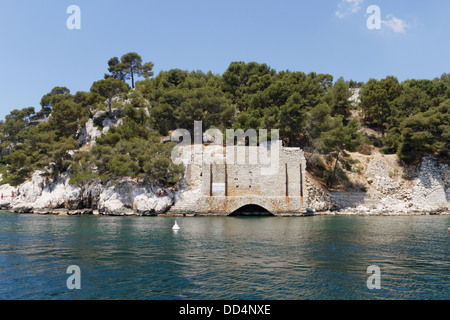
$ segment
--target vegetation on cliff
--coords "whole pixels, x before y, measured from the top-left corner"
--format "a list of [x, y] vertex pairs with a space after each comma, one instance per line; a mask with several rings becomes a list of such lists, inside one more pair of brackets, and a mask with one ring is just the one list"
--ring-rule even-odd
[[[90, 91], [72, 94], [68, 88], [58, 86], [43, 96], [39, 112], [32, 107], [12, 111], [0, 124], [0, 170], [4, 183], [16, 185], [28, 179], [34, 170], [44, 170], [50, 178], [71, 169], [71, 183], [80, 183], [96, 179], [104, 180], [125, 177], [147, 179], [165, 186], [176, 184], [184, 169], [169, 160], [173, 143], [163, 144], [161, 137], [178, 128], [193, 131], [194, 121], [201, 120], [204, 128], [278, 129], [285, 146], [299, 146], [311, 154], [325, 155], [331, 165], [321, 173], [321, 178], [328, 183], [333, 183], [339, 166], [348, 164], [345, 151], [369, 152], [374, 147], [387, 154], [397, 153], [402, 160], [412, 162], [427, 154], [437, 154], [443, 157], [449, 157], [450, 125], [450, 74], [431, 80], [408, 80], [400, 83], [393, 75], [380, 80], [371, 79], [366, 84], [340, 78], [335, 81], [331, 75], [288, 71], [277, 71], [264, 64], [253, 62], [232, 62], [223, 75], [175, 69], [164, 71], [153, 77], [153, 62], [143, 63], [138, 53], [128, 53], [120, 58], [114, 57], [108, 61], [108, 75], [92, 84]], [[114, 117], [112, 110], [118, 108], [123, 110], [120, 122], [98, 138], [93, 148], [84, 148], [79, 138], [90, 117], [99, 126], [106, 117]], [[360, 101], [352, 98], [358, 90]]]

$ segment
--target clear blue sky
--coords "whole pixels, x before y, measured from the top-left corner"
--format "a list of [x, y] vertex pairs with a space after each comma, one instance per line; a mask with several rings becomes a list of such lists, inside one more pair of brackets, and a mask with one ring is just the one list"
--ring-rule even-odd
[[[38, 112], [41, 97], [56, 86], [66, 86], [74, 93], [79, 90], [88, 91], [93, 82], [103, 78], [109, 58], [129, 52], [138, 52], [145, 61], [153, 61], [155, 73], [173, 68], [208, 71], [222, 74], [232, 61], [254, 61], [267, 64], [278, 71], [285, 70], [332, 74], [336, 79], [341, 76], [347, 80], [366, 81], [371, 78], [381, 79], [389, 75], [397, 76], [400, 81], [412, 78], [430, 79], [450, 72], [450, 0], [417, 1], [407, 0], [230, 0], [166, 0], [162, 1], [140, 0], [115, 1], [111, 0], [0, 0], [0, 120], [13, 109], [34, 106]], [[81, 8], [81, 30], [70, 30], [66, 27], [67, 7], [73, 4]], [[369, 30], [365, 24], [369, 16], [366, 11], [370, 5], [378, 5], [381, 10], [381, 30]]]

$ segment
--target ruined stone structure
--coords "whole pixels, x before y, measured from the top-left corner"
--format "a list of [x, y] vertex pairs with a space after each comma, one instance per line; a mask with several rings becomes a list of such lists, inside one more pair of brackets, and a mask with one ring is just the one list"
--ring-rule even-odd
[[186, 167], [186, 191], [181, 193], [175, 200], [175, 205], [171, 208], [170, 213], [185, 213], [218, 214], [227, 215], [235, 213], [239, 210], [262, 211], [266, 210], [273, 215], [294, 214], [301, 215], [305, 213], [305, 206], [307, 197], [306, 180], [306, 162], [303, 151], [299, 148], [283, 148], [279, 140], [269, 148], [237, 146], [230, 147], [214, 146], [193, 146], [183, 160]]

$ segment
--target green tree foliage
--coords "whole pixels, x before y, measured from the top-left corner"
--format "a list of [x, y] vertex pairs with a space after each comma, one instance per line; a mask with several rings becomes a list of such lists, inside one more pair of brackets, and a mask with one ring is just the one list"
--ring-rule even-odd
[[66, 87], [61, 87], [57, 86], [59, 87], [54, 87], [50, 92], [43, 96], [40, 103], [42, 108], [42, 110], [37, 113], [36, 116], [38, 119], [47, 117], [51, 112], [53, 107], [56, 103], [61, 102], [61, 101], [71, 99], [72, 95], [71, 97], [70, 90]]
[[10, 114], [5, 117], [5, 121], [0, 123], [0, 139], [1, 143], [0, 145], [2, 150], [7, 147], [8, 144], [19, 142], [23, 142], [24, 139], [23, 132], [26, 129], [35, 113], [34, 108], [30, 107], [21, 110], [15, 109]]
[[112, 57], [108, 62], [108, 71], [112, 74], [105, 74], [105, 79], [107, 79], [111, 77], [118, 80], [123, 81], [127, 80], [126, 79], [126, 75], [124, 71], [124, 68], [120, 61], [118, 57]]
[[322, 132], [319, 138], [322, 151], [329, 154], [335, 154], [336, 158], [334, 169], [334, 173], [335, 173], [341, 152], [345, 150], [348, 151], [356, 151], [357, 147], [361, 144], [362, 138], [361, 134], [359, 131], [360, 127], [358, 122], [356, 119], [352, 119], [345, 127], [342, 121], [342, 116], [337, 116], [337, 117], [330, 119], [329, 130]]
[[171, 152], [175, 143], [164, 144], [160, 142], [160, 137], [145, 125], [136, 122], [130, 118], [126, 118], [123, 124], [117, 127], [112, 127], [108, 132], [98, 139], [96, 145], [88, 152], [81, 154], [77, 157], [77, 164], [73, 169], [73, 183], [85, 182], [86, 178], [90, 179], [94, 179], [91, 173], [93, 169], [97, 172], [96, 178], [102, 177], [103, 180], [124, 177], [136, 177], [150, 180], [162, 185], [172, 185], [179, 181], [181, 175], [184, 171], [184, 167], [173, 163], [170, 159]]
[[352, 95], [350, 88], [349, 83], [345, 82], [343, 78], [339, 78], [335, 84], [333, 90], [331, 90], [331, 112], [333, 116], [341, 115], [346, 119], [350, 114], [351, 104], [350, 99]]
[[341, 153], [344, 151], [356, 151], [357, 147], [362, 143], [362, 135], [360, 131], [360, 125], [356, 119], [352, 119], [345, 125], [344, 119], [342, 115], [338, 115], [334, 117], [331, 114], [331, 108], [327, 103], [323, 103], [311, 109], [306, 116], [306, 123], [305, 128], [307, 136], [315, 150], [321, 153], [331, 155], [335, 157], [335, 162], [332, 177], [334, 178], [337, 166], [339, 162]]
[[87, 120], [88, 116], [88, 110], [82, 107], [82, 105], [68, 100], [63, 101], [59, 102], [54, 106], [52, 114], [51, 123], [53, 127], [57, 132], [58, 136], [63, 137], [74, 137], [77, 132], [77, 128], [84, 126]]
[[400, 125], [403, 120], [420, 112], [428, 110], [432, 103], [430, 97], [423, 91], [416, 86], [404, 85], [401, 95], [392, 102], [392, 109], [386, 125], [387, 134], [383, 138], [383, 151], [389, 153], [394, 153], [397, 151], [400, 141]]
[[[231, 127], [235, 113], [235, 109], [232, 105], [231, 102], [221, 90], [204, 82], [200, 87], [195, 86], [185, 87], [186, 82], [191, 81], [190, 77], [186, 76], [184, 82], [178, 82], [182, 77], [175, 77], [179, 79], [172, 83], [174, 72], [167, 74], [160, 74], [155, 80], [159, 89], [156, 90], [148, 97], [152, 106], [150, 110], [152, 121], [152, 126], [162, 134], [165, 135], [171, 130], [182, 128], [193, 131], [194, 121], [203, 121], [203, 128], [217, 127], [215, 128], [223, 129]], [[160, 88], [169, 85], [166, 89]], [[177, 75], [183, 75], [177, 71]]]
[[[293, 146], [300, 144], [304, 147], [311, 144], [304, 131], [305, 125], [305, 114], [310, 110], [326, 100], [326, 94], [330, 95], [333, 88], [333, 76], [326, 74], [322, 74], [285, 71], [277, 72], [264, 64], [237, 62], [231, 64], [223, 76], [223, 89], [236, 105], [238, 113], [236, 117], [235, 128], [240, 126], [244, 129], [252, 128], [279, 129], [282, 138], [286, 145]], [[347, 98], [342, 96], [342, 100]]]
[[92, 117], [93, 115], [93, 111], [96, 105], [100, 103], [104, 102], [104, 97], [103, 97], [97, 93], [92, 92], [88, 92], [78, 91], [75, 95], [73, 99], [73, 101], [81, 105], [83, 109], [84, 109], [88, 110], [89, 116]]
[[331, 107], [326, 103], [322, 103], [314, 107], [309, 110], [306, 115], [305, 132], [306, 138], [316, 150], [324, 150], [325, 147], [321, 144], [320, 137], [322, 133], [330, 130], [331, 118]]
[[[245, 94], [255, 93], [265, 89], [271, 84], [271, 79], [277, 72], [265, 64], [261, 64], [254, 62], [247, 63], [243, 62], [232, 62], [223, 75], [223, 88], [225, 92], [230, 93], [234, 100], [233, 102], [238, 102], [238, 99], [243, 98]], [[241, 106], [240, 110], [245, 109], [245, 106]]]
[[[436, 124], [442, 119], [440, 110], [450, 97], [450, 82], [447, 74], [443, 74], [440, 78], [429, 80], [409, 80], [399, 83], [394, 77], [388, 77], [379, 81], [372, 79], [364, 86], [361, 98], [361, 106], [365, 114], [367, 125], [380, 129], [383, 135], [382, 141], [383, 145], [382, 151], [388, 153], [397, 153], [403, 159], [407, 161], [416, 160], [426, 153], [439, 153], [446, 157], [448, 146], [445, 137], [445, 130], [441, 130], [442, 123], [438, 129], [426, 127]], [[436, 112], [435, 119], [432, 112]]]
[[57, 87], [53, 91], [42, 98], [43, 106], [51, 108], [51, 116], [45, 121], [34, 121], [42, 118], [34, 116], [34, 108], [28, 108], [21, 110], [14, 110], [0, 125], [2, 152], [0, 156], [0, 164], [6, 165], [3, 175], [2, 183], [19, 184], [29, 178], [34, 170], [43, 170], [52, 178], [67, 170], [71, 167], [73, 151], [79, 148], [79, 142], [75, 139], [80, 127], [84, 126], [88, 116], [88, 110], [82, 104], [74, 102], [74, 97], [67, 88]]
[[448, 81], [449, 75], [444, 73], [441, 77], [431, 80], [422, 79], [420, 80], [416, 80], [414, 79], [405, 81], [403, 84], [405, 86], [419, 89], [427, 95], [431, 101], [432, 106], [437, 106], [441, 103], [450, 98], [450, 81]]
[[[174, 143], [161, 144], [161, 136], [179, 128], [193, 131], [194, 121], [203, 121], [203, 129], [218, 128], [223, 132], [227, 129], [278, 129], [285, 146], [297, 146], [314, 155], [326, 156], [334, 169], [316, 168], [327, 173], [322, 177], [329, 183], [336, 179], [336, 171], [340, 164], [345, 164], [346, 151], [355, 151], [362, 142], [361, 125], [374, 129], [382, 136], [376, 143], [384, 153], [397, 153], [404, 161], [413, 161], [428, 153], [448, 157], [449, 141], [450, 74], [445, 74], [432, 80], [409, 80], [400, 82], [393, 75], [380, 80], [372, 79], [365, 84], [340, 78], [334, 81], [332, 75], [275, 70], [267, 65], [254, 62], [232, 62], [223, 75], [177, 69], [162, 71], [153, 78], [153, 63], [143, 63], [139, 54], [131, 52], [119, 58], [115, 57], [108, 60], [108, 73], [104, 79], [93, 83], [89, 92], [78, 91], [74, 96], [67, 87], [55, 87], [41, 98], [41, 109], [37, 114], [33, 107], [12, 111], [0, 124], [0, 169], [3, 183], [19, 184], [29, 178], [35, 170], [42, 170], [52, 179], [64, 172], [71, 172], [71, 183], [83, 183], [95, 180], [109, 180], [124, 177], [141, 179], [167, 186], [176, 184], [183, 172], [183, 167], [175, 164], [169, 159]], [[116, 108], [122, 108], [121, 122], [97, 139], [93, 147], [81, 145], [81, 135], [89, 117], [94, 118], [94, 124], [102, 124], [106, 117], [116, 120], [111, 112], [113, 97], [123, 97], [114, 102]], [[351, 88], [361, 88], [360, 106], [350, 102]], [[98, 111], [103, 111], [106, 100], [109, 112], [99, 117]], [[357, 107], [361, 110], [362, 120], [352, 109]], [[127, 80], [131, 80], [134, 90], [130, 90]], [[145, 80], [136, 81], [139, 76]]]
[[279, 122], [280, 133], [284, 138], [288, 140], [288, 145], [293, 145], [297, 139], [304, 130], [304, 122], [305, 114], [307, 106], [305, 101], [299, 93], [295, 93], [287, 99], [286, 104], [282, 105], [280, 109]]
[[107, 78], [107, 79], [94, 82], [90, 89], [92, 93], [97, 94], [105, 98], [107, 102], [109, 113], [111, 113], [112, 98], [117, 95], [122, 93], [126, 93], [129, 89], [128, 84], [120, 80], [112, 78]]
[[379, 81], [371, 78], [364, 87], [361, 94], [361, 106], [363, 111], [364, 111], [366, 123], [380, 130], [383, 136], [390, 125], [388, 121], [392, 114], [394, 100], [400, 96], [402, 88], [398, 81], [395, 77], [390, 76]]
[[167, 88], [171, 86], [176, 87], [177, 87], [181, 84], [184, 83], [189, 75], [187, 71], [185, 71], [178, 69], [172, 69], [167, 72], [167, 73], [163, 78], [164, 84], [162, 85]]
[[410, 117], [405, 118], [402, 122], [400, 128], [401, 137], [398, 149], [398, 155], [403, 159], [407, 161], [412, 161], [418, 158], [423, 153], [439, 154], [448, 157], [450, 144], [450, 100], [447, 100], [436, 107], [433, 107], [424, 112], [420, 112]]
[[151, 62], [143, 63], [142, 58], [140, 55], [134, 52], [130, 52], [122, 56], [120, 60], [116, 57], [111, 58], [108, 62], [108, 70], [112, 74], [105, 74], [105, 80], [111, 77], [118, 80], [123, 81], [131, 79], [132, 87], [133, 89], [135, 86], [135, 78], [139, 77], [143, 77], [146, 79], [154, 75], [153, 74], [152, 70], [155, 65]]

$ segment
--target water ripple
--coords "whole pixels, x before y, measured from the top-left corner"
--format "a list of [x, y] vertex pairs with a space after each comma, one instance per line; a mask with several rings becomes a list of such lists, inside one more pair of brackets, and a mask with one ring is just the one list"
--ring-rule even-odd
[[[324, 217], [298, 218], [178, 218], [181, 231], [174, 233], [171, 229], [174, 219], [157, 217], [64, 217], [23, 215], [0, 213], [0, 299], [275, 299], [286, 300], [309, 299], [449, 299], [450, 267], [447, 227], [450, 223], [450, 217]], [[66, 288], [66, 268], [73, 263], [81, 268], [82, 290], [71, 291]], [[367, 269], [371, 264], [381, 267], [381, 290], [369, 290], [366, 285]]]

